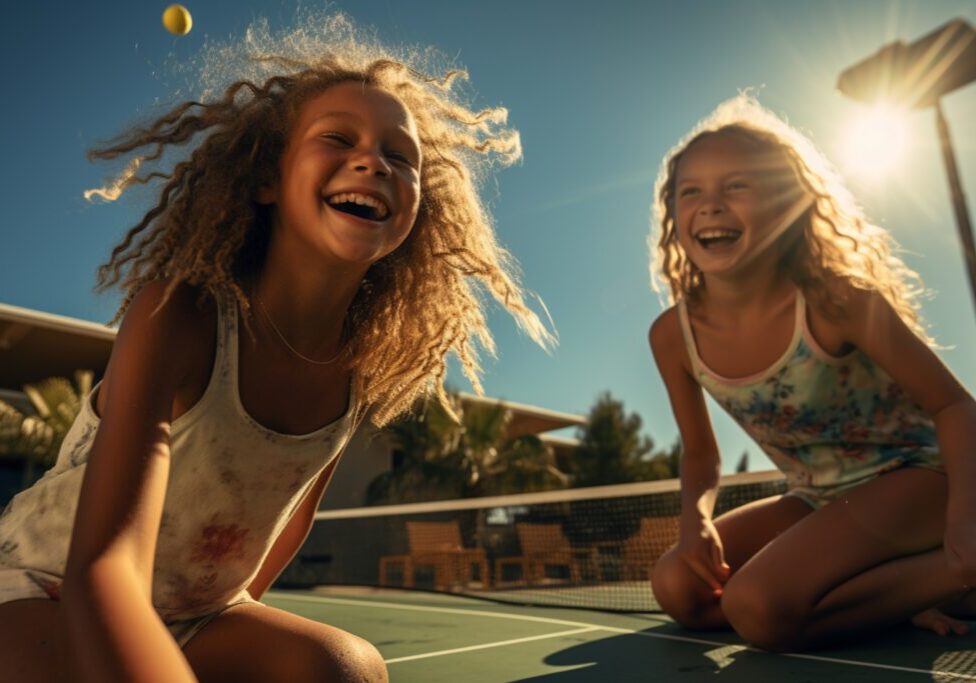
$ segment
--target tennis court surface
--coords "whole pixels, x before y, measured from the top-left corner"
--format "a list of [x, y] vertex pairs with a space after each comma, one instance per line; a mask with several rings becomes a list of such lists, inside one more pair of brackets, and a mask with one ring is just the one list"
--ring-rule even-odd
[[893, 683], [927, 681], [976, 681], [976, 635], [945, 638], [908, 627], [890, 630], [859, 643], [803, 654], [772, 654], [749, 648], [732, 632], [692, 633], [679, 628], [663, 614], [631, 614], [499, 604], [465, 597], [413, 591], [349, 587], [269, 592], [268, 604], [350, 631], [374, 643], [386, 660], [392, 682], [405, 683], [536, 681], [567, 683], [634, 681], [692, 681], [719, 680], [727, 682], [806, 681], [884, 681]]
[[[267, 600], [275, 606], [353, 632], [378, 646], [395, 682], [600, 681], [705, 681], [720, 676], [726, 681], [976, 681], [976, 634], [945, 638], [907, 626], [878, 633], [870, 639], [808, 654], [778, 655], [749, 648], [732, 632], [695, 633], [683, 630], [662, 613], [650, 585], [649, 576], [660, 555], [677, 540], [680, 490], [675, 480], [481, 498], [319, 511], [306, 544]], [[716, 508], [717, 514], [752, 500], [782, 494], [786, 484], [778, 472], [723, 476]]]

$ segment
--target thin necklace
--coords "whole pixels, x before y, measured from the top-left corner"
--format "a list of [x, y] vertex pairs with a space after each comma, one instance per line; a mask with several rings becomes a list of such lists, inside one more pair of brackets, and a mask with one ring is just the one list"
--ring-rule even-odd
[[342, 347], [332, 358], [325, 360], [316, 360], [304, 355], [293, 347], [288, 341], [275, 324], [267, 310], [261, 298], [255, 293], [255, 298], [259, 307], [269, 323], [271, 327], [283, 344], [297, 357], [311, 364], [318, 365], [328, 365], [336, 361], [341, 355], [343, 351]]

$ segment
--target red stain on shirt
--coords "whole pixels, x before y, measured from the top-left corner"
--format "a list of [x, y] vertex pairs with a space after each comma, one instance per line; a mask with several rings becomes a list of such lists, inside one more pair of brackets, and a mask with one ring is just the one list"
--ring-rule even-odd
[[236, 524], [226, 525], [214, 525], [205, 526], [202, 530], [200, 536], [193, 548], [192, 560], [208, 563], [217, 563], [226, 559], [235, 558], [243, 558], [245, 554], [244, 541], [250, 530], [242, 528]]
[[29, 571], [27, 574], [29, 578], [47, 594], [47, 596], [53, 600], [59, 601], [61, 596], [61, 583], [35, 574]]

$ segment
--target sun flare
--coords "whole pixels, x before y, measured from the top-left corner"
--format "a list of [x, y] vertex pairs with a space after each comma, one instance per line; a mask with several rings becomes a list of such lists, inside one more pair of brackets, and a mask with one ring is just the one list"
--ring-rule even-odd
[[853, 121], [846, 136], [843, 151], [844, 166], [850, 171], [860, 176], [879, 178], [889, 175], [897, 168], [905, 147], [907, 126], [906, 112], [892, 107], [879, 106], [863, 110]]

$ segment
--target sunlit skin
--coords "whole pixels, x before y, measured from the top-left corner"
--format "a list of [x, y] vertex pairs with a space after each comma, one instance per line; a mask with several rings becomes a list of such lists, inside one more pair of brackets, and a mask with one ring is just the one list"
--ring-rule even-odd
[[[651, 582], [664, 610], [686, 627], [700, 629], [732, 627], [749, 642], [771, 650], [805, 650], [845, 636], [913, 618], [916, 624], [942, 634], [966, 632], [966, 625], [934, 608], [939, 605], [971, 617], [976, 601], [969, 587], [976, 583], [976, 504], [969, 493], [976, 484], [976, 403], [923, 341], [913, 334], [881, 295], [846, 284], [841, 314], [828, 314], [808, 301], [806, 321], [812, 338], [827, 355], [840, 356], [858, 348], [895, 380], [934, 421], [947, 473], [904, 467], [875, 478], [847, 492], [842, 499], [815, 510], [797, 498], [778, 496], [757, 501], [712, 519], [720, 465], [719, 451], [680, 326], [677, 308], [670, 308], [652, 324], [649, 343], [666, 386], [683, 444], [680, 542], [656, 563]], [[707, 366], [724, 378], [747, 378], [767, 370], [782, 357], [793, 335], [796, 287], [780, 264], [784, 241], [794, 237], [783, 217], [804, 206], [799, 186], [783, 190], [788, 174], [766, 173], [755, 146], [727, 133], [698, 139], [681, 157], [676, 171], [675, 220], [679, 242], [703, 275], [703, 292], [687, 312], [698, 354]], [[730, 237], [708, 250], [699, 238], [706, 229], [730, 229]]]

